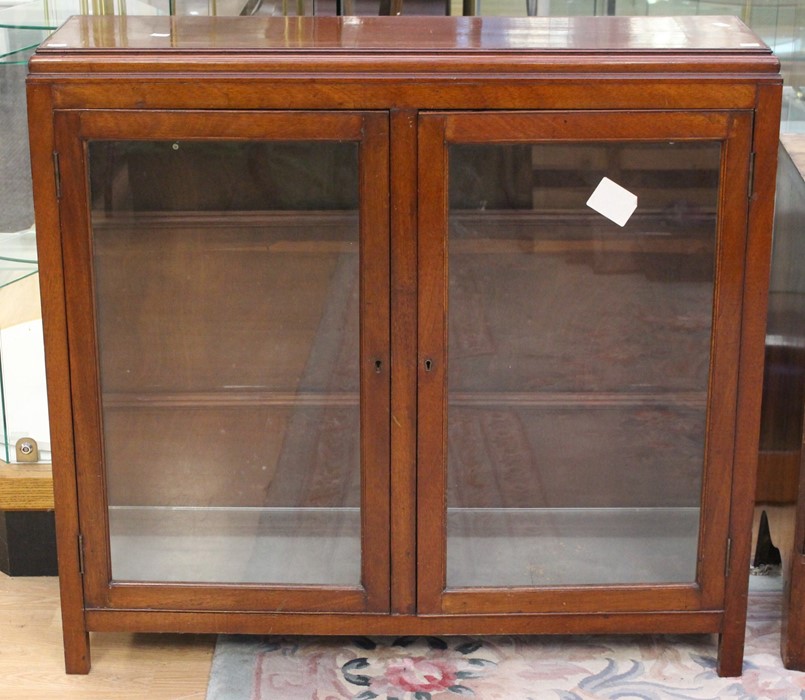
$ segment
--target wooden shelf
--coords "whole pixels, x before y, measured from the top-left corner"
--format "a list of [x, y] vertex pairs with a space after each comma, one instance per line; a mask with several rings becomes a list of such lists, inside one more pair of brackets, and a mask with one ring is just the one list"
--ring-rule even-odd
[[0, 511], [41, 510], [53, 510], [54, 504], [51, 464], [42, 464], [20, 465], [0, 462]]

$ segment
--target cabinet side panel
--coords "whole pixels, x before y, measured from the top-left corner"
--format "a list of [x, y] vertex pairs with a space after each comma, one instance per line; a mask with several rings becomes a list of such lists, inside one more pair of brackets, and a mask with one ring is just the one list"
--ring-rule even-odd
[[741, 333], [735, 452], [733, 473], [730, 524], [731, 547], [726, 584], [724, 626], [719, 643], [718, 672], [720, 676], [739, 676], [742, 671], [742, 666], [748, 586], [748, 567], [751, 551], [751, 529], [756, 481], [767, 300], [771, 244], [781, 91], [778, 85], [759, 85], [752, 149], [755, 157], [750, 202]]
[[79, 533], [68, 348], [57, 183], [58, 173], [53, 171], [55, 150], [50, 88], [45, 84], [30, 83], [28, 87], [28, 110], [40, 280], [53, 463], [53, 475], [61, 603], [66, 669], [68, 673], [88, 673], [90, 666], [89, 638], [84, 619], [83, 588], [78, 549]]

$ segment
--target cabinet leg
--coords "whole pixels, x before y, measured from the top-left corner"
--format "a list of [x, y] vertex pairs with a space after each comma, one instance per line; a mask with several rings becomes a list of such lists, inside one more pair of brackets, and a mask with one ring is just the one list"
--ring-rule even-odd
[[805, 556], [794, 549], [790, 554], [791, 564], [789, 569], [786, 573], [786, 586], [783, 598], [783, 614], [781, 636], [781, 654], [784, 666], [790, 670], [805, 671], [805, 616], [802, 611], [805, 606]]
[[723, 677], [738, 677], [742, 675], [745, 634], [745, 631], [731, 631], [720, 634], [718, 642], [717, 671], [718, 676]]
[[88, 632], [83, 630], [75, 631], [64, 630], [63, 636], [64, 642], [65, 669], [67, 674], [88, 674], [91, 666], [90, 645]]

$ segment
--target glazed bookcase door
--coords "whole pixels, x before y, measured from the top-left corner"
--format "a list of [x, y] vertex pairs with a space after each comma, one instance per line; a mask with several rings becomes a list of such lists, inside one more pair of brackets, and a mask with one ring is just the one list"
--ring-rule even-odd
[[88, 607], [290, 611], [383, 611], [389, 607], [388, 464], [389, 367], [388, 346], [388, 117], [382, 113], [114, 112], [57, 113], [56, 128], [61, 174], [69, 323], [81, 330], [70, 335], [86, 599]]
[[742, 297], [742, 258], [746, 239], [747, 163], [752, 124], [749, 113], [549, 113], [427, 114], [420, 119], [420, 192], [428, 192], [419, 209], [419, 610], [424, 613], [632, 612], [718, 609], [723, 606], [736, 410], [735, 394]]

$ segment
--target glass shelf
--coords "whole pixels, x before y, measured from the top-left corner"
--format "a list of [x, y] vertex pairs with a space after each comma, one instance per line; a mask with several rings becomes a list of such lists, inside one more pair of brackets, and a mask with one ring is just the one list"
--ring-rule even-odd
[[49, 36], [52, 30], [35, 30], [0, 27], [0, 63], [26, 63], [32, 51]]
[[37, 270], [36, 238], [34, 227], [22, 231], [7, 233], [0, 233], [0, 288], [7, 286], [19, 280], [34, 274]]
[[34, 49], [68, 18], [74, 15], [169, 15], [228, 16], [250, 14], [261, 3], [251, 0], [34, 0], [0, 0], [0, 63], [27, 62], [29, 52]]
[[70, 16], [78, 14], [126, 14], [151, 15], [160, 14], [158, 8], [147, 3], [136, 0], [118, 0], [114, 3], [87, 2], [89, 0], [31, 0], [11, 4], [8, 0], [0, 0], [0, 27], [24, 30], [53, 30], [62, 24]]

